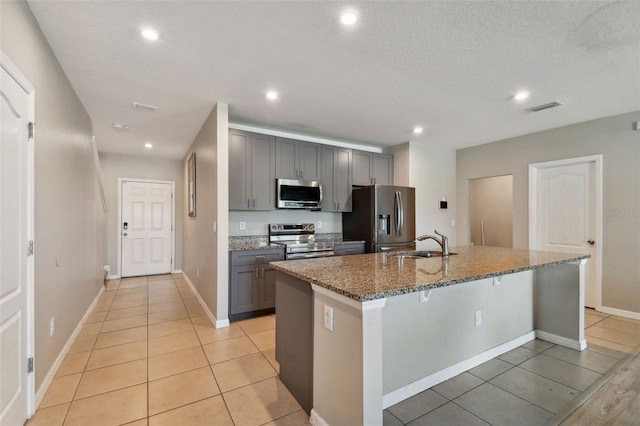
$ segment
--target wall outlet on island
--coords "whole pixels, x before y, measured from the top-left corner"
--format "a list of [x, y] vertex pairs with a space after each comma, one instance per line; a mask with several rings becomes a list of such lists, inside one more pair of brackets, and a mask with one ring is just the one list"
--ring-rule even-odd
[[318, 220], [316, 223], [316, 229], [322, 229], [322, 221]]
[[481, 311], [480, 310], [476, 310], [478, 311], [475, 311], [475, 326], [477, 327], [481, 325], [482, 321]]
[[242, 230], [246, 230], [246, 222], [244, 221], [240, 221], [239, 224], [239, 229]]
[[324, 327], [328, 329], [332, 333], [334, 329], [334, 321], [333, 308], [329, 306], [325, 305], [324, 306]]

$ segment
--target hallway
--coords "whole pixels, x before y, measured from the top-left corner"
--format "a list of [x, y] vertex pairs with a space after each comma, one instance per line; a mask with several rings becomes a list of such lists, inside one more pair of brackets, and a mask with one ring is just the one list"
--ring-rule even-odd
[[26, 425], [79, 425], [128, 424], [133, 426], [152, 425], [194, 425], [198, 424], [235, 425], [300, 425], [308, 422], [307, 416], [277, 377], [278, 364], [275, 360], [275, 317], [269, 316], [234, 323], [229, 328], [215, 329], [181, 274], [121, 279], [110, 282], [58, 371], [36, 414]]

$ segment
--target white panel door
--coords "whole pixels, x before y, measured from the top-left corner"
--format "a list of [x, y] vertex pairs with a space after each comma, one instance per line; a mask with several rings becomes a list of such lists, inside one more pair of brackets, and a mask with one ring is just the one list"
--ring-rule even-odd
[[537, 197], [537, 216], [538, 220], [537, 237], [537, 250], [585, 254], [589, 254], [593, 257], [587, 263], [585, 270], [585, 305], [589, 307], [596, 307], [596, 263], [594, 258], [598, 255], [598, 251], [594, 250], [595, 244], [602, 243], [595, 240], [596, 233], [595, 186], [595, 162], [586, 162], [577, 164], [565, 165], [539, 169], [537, 184], [538, 192]]
[[32, 150], [28, 132], [30, 97], [2, 67], [0, 81], [1, 124], [0, 157], [0, 371], [0, 425], [22, 425], [29, 415], [30, 389], [27, 368], [30, 313], [29, 299], [29, 283], [32, 264], [27, 251], [27, 242], [30, 236], [31, 200], [30, 169]]
[[170, 273], [172, 269], [172, 187], [171, 183], [159, 183], [128, 181], [123, 181], [122, 186], [121, 218], [122, 258], [122, 277]]

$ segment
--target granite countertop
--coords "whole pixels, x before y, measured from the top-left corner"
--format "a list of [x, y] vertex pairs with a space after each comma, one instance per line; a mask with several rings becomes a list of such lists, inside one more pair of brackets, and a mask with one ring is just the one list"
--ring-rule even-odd
[[319, 258], [292, 262], [279, 261], [269, 263], [277, 270], [358, 301], [368, 301], [403, 294], [513, 273], [590, 258], [589, 255], [573, 254], [490, 247], [469, 246], [451, 249], [459, 255], [451, 255], [448, 260], [438, 257], [417, 259], [393, 257], [386, 253]]
[[[281, 248], [285, 246], [278, 244], [269, 244], [267, 235], [257, 235], [255, 236], [229, 236], [229, 251], [250, 250]], [[342, 240], [342, 233], [318, 233], [316, 236], [316, 241], [331, 242], [343, 244], [364, 244], [365, 240]]]

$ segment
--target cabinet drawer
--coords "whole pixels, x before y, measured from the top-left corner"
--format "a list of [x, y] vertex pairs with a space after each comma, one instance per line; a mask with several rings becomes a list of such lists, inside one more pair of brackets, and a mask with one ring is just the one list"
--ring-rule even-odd
[[341, 256], [357, 254], [362, 254], [365, 252], [364, 248], [364, 244], [360, 243], [361, 244], [355, 243], [357, 244], [335, 244], [334, 249], [334, 254], [337, 256]]
[[284, 248], [277, 248], [273, 249], [253, 250], [247, 250], [231, 251], [231, 265], [234, 266], [249, 265], [264, 264], [273, 261], [284, 260]]

